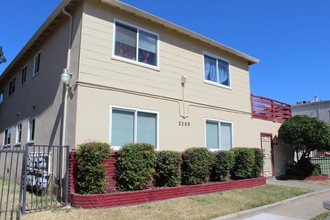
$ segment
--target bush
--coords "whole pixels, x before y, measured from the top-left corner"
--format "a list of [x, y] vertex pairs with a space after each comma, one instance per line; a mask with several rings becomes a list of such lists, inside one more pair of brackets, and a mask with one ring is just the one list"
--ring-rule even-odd
[[162, 151], [157, 154], [156, 171], [156, 186], [158, 186], [173, 187], [179, 185], [181, 181], [181, 171], [180, 167], [182, 162], [182, 158], [180, 153], [173, 151]]
[[263, 153], [262, 153], [261, 149], [257, 148], [252, 148], [251, 150], [253, 151], [254, 155], [254, 164], [252, 172], [252, 178], [256, 178], [261, 177], [264, 163], [263, 157]]
[[90, 142], [83, 144], [79, 145], [77, 151], [77, 158], [76, 156], [77, 162], [77, 192], [81, 194], [97, 194], [102, 193], [103, 189], [108, 183], [105, 175], [106, 169], [105, 165], [101, 162], [106, 159], [111, 157], [111, 152], [110, 145], [106, 143], [94, 142]]
[[214, 154], [213, 163], [211, 173], [211, 180], [214, 181], [218, 182], [221, 181], [225, 181], [230, 171], [233, 167], [234, 163], [234, 153], [231, 151], [219, 151], [215, 153]]
[[126, 144], [118, 151], [118, 155], [116, 163], [116, 169], [117, 189], [121, 191], [130, 191], [146, 189], [148, 185], [153, 179], [155, 172], [154, 166], [155, 168], [156, 157], [153, 146], [149, 144], [143, 143], [137, 143], [135, 144]]
[[255, 163], [254, 155], [253, 151], [249, 148], [234, 148], [230, 150], [234, 153], [235, 161], [233, 168], [231, 171], [231, 177], [236, 180], [243, 179], [252, 178], [253, 176], [254, 165]]
[[301, 177], [316, 176], [321, 175], [321, 169], [319, 164], [314, 164], [312, 163], [310, 158], [304, 158], [302, 159], [301, 159], [297, 162], [289, 166], [289, 167], [286, 174], [290, 176]]
[[183, 155], [182, 174], [182, 184], [185, 185], [192, 185], [206, 183], [208, 182], [209, 175], [212, 162], [212, 154], [205, 148], [198, 148], [194, 147], [196, 148], [190, 148], [185, 151]]

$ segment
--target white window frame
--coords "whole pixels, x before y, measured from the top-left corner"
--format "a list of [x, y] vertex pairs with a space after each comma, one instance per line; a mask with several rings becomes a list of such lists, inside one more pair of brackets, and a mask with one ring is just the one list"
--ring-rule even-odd
[[[10, 145], [12, 141], [12, 129], [11, 128], [7, 128], [4, 130], [3, 137], [3, 145], [6, 146]], [[8, 133], [10, 130], [10, 139], [9, 143], [5, 143], [8, 142]], [[6, 135], [6, 130], [7, 132], [7, 138]]]
[[[21, 87], [25, 85], [26, 84], [27, 76], [27, 65], [26, 65], [22, 68], [21, 73], [21, 80], [20, 85]], [[25, 73], [25, 81], [23, 81], [23, 76]]]
[[[33, 67], [32, 78], [39, 74], [40, 72], [41, 61], [40, 63], [41, 59], [41, 51], [40, 51], [35, 55], [34, 59], [34, 63]], [[39, 55], [38, 71], [36, 70], [37, 64], [37, 59]]]
[[[33, 143], [35, 140], [36, 129], [35, 125], [36, 119], [34, 118], [30, 118], [28, 124], [28, 132], [27, 139], [28, 143]], [[33, 125], [33, 140], [31, 136], [32, 135], [31, 131], [32, 133], [32, 125]], [[32, 121], [34, 121], [34, 125], [32, 123]]]
[[[224, 123], [231, 124], [231, 145], [232, 145], [230, 149], [231, 149], [235, 146], [234, 143], [234, 127], [233, 122], [224, 120], [213, 119], [209, 118], [205, 118], [204, 122], [205, 136], [205, 146], [208, 150], [212, 151], [216, 151], [225, 150], [227, 149], [221, 149], [221, 146], [217, 146], [220, 148], [213, 148], [215, 149], [209, 148], [207, 146], [207, 132], [206, 123], [209, 122], [214, 122], [218, 124], [218, 128], [221, 128], [221, 123]], [[218, 136], [219, 140], [219, 145], [221, 142], [221, 129], [217, 129], [219, 130]]]
[[[159, 70], [160, 62], [159, 57], [160, 59], [160, 51], [159, 38], [159, 34], [156, 33], [145, 29], [140, 27], [115, 18], [114, 20], [113, 37], [112, 57], [113, 58], [117, 60], [123, 61], [141, 66], [147, 67], [153, 69]], [[116, 34], [116, 24], [119, 23], [133, 28], [137, 30], [137, 34], [136, 38], [137, 42], [136, 49], [136, 56], [137, 54], [136, 60], [132, 60], [127, 58], [116, 55], [115, 54]], [[141, 62], [138, 61], [138, 57], [139, 53], [138, 54], [139, 46], [139, 31], [143, 31], [153, 35], [157, 37], [157, 51], [156, 58], [157, 56], [157, 61], [155, 66], [150, 64], [148, 64]]]
[[[157, 125], [156, 126], [157, 131], [156, 132], [156, 146], [154, 146], [154, 150], [158, 151], [159, 149], [159, 118], [160, 120], [159, 112], [142, 109], [135, 108], [131, 108], [119, 106], [110, 105], [110, 119], [109, 128], [110, 126], [109, 133], [109, 142], [112, 143], [112, 114], [113, 110], [125, 111], [128, 112], [134, 112], [134, 143], [136, 143], [137, 137], [137, 113], [140, 112], [147, 113], [156, 114]], [[113, 150], [118, 150], [122, 147], [120, 146], [111, 146]]]
[[[9, 81], [8, 88], [8, 97], [12, 96], [15, 92], [16, 90], [16, 86], [17, 88], [16, 83], [16, 76], [15, 76]], [[14, 90], [12, 91], [11, 92], [12, 88], [12, 82], [15, 81], [14, 86]]]
[[15, 141], [16, 139], [16, 144], [21, 144], [22, 138], [22, 133], [23, 127], [22, 122], [18, 122], [16, 125], [16, 136]]
[[[232, 83], [231, 70], [230, 65], [231, 67], [230, 61], [219, 56], [204, 51], [203, 54], [203, 79], [205, 83], [217, 86], [228, 89], [232, 89]], [[208, 56], [217, 60], [216, 71], [217, 71], [217, 75], [219, 76], [218, 71], [218, 60], [222, 60], [223, 61], [228, 62], [228, 66], [229, 82], [229, 86], [216, 82], [209, 80], [208, 81], [205, 77], [205, 56]]]

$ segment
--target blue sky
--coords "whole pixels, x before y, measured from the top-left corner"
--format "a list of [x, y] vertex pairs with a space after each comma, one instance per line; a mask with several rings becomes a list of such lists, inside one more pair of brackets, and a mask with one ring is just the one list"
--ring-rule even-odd
[[[314, 99], [314, 95], [318, 95], [320, 100], [330, 100], [330, 0], [250, 0], [234, 0], [230, 1], [216, 0], [193, 1], [189, 0], [122, 0], [124, 2], [205, 36], [259, 59], [260, 63], [250, 66], [251, 86], [251, 93], [264, 96], [288, 103], [293, 104], [297, 101]], [[13, 0], [1, 2], [2, 22], [0, 32], [0, 43], [3, 47], [8, 62], [0, 65], [0, 74], [5, 69], [45, 20], [61, 1], [57, 0], [46, 1], [34, 0], [24, 1]]]

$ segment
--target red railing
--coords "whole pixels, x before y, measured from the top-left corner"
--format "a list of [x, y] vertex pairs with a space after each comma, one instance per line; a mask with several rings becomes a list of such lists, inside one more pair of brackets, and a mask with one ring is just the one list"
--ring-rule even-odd
[[268, 98], [251, 94], [251, 104], [252, 118], [255, 118], [265, 120], [282, 123], [283, 122], [287, 119], [291, 117], [292, 113], [290, 105], [285, 103], [281, 102]]

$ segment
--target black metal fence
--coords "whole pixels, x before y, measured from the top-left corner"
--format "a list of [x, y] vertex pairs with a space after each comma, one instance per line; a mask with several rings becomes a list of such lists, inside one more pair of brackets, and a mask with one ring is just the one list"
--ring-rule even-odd
[[63, 146], [33, 145], [31, 146], [26, 146], [23, 169], [24, 170], [23, 177], [25, 177], [23, 181], [24, 186], [23, 197], [23, 204], [25, 204], [22, 208], [23, 215], [28, 211], [34, 211], [66, 206], [68, 205], [68, 174], [69, 152], [69, 146]]
[[21, 209], [20, 205], [21, 193], [21, 189], [19, 183], [21, 182], [22, 174], [22, 164], [25, 151], [19, 148], [11, 147], [12, 146], [7, 146], [0, 150], [0, 167], [1, 183], [0, 208], [0, 219], [20, 219], [20, 209]]
[[[319, 164], [321, 169], [321, 174], [326, 174], [330, 176], [330, 152], [322, 151], [312, 151], [310, 154], [311, 162], [314, 164]], [[298, 155], [299, 159], [302, 154], [301, 151]], [[295, 157], [296, 158], [297, 154]]]
[[69, 155], [69, 146], [32, 145], [23, 147], [8, 146], [0, 148], [0, 178], [2, 184], [0, 198], [0, 219], [20, 219], [20, 214], [60, 207], [68, 206], [68, 177]]
[[330, 175], [330, 153], [329, 153], [325, 151], [315, 151], [311, 153], [311, 162], [314, 164], [319, 164], [321, 169], [321, 173], [324, 174]]

